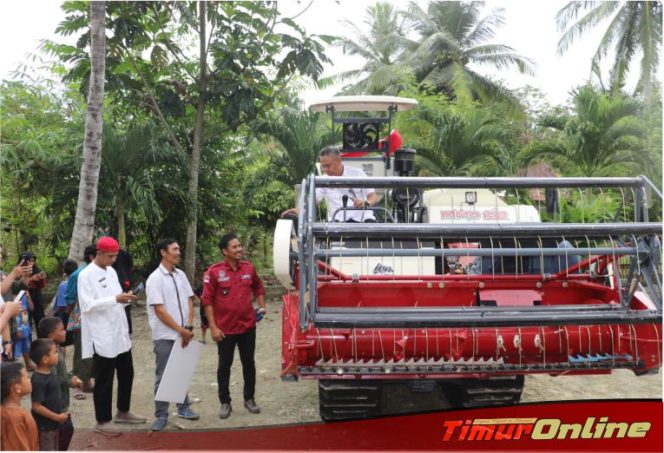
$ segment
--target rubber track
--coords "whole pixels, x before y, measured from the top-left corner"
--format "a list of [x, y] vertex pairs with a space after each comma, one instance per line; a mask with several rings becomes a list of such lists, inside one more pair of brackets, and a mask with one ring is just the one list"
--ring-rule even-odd
[[524, 381], [524, 377], [520, 375], [509, 378], [476, 380], [457, 380], [447, 383], [441, 382], [452, 408], [466, 408], [489, 407], [518, 404], [522, 393]]
[[380, 415], [380, 404], [382, 389], [382, 383], [371, 381], [357, 381], [319, 380], [319, 389], [320, 416], [324, 421], [359, 419], [370, 418]]

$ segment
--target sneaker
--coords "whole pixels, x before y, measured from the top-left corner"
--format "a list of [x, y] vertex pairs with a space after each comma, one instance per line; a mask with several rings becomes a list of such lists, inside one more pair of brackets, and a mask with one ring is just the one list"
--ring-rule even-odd
[[137, 416], [132, 413], [128, 411], [126, 412], [122, 412], [118, 411], [115, 416], [113, 420], [115, 423], [136, 424], [140, 424], [144, 423], [148, 420], [144, 417]]
[[219, 418], [224, 419], [228, 418], [231, 414], [232, 408], [230, 403], [222, 403], [221, 405], [221, 409], [219, 413]]
[[250, 400], [245, 400], [244, 405], [244, 406], [249, 412], [253, 414], [257, 414], [260, 413], [260, 408], [253, 399], [248, 399]]
[[115, 426], [110, 422], [106, 422], [102, 423], [97, 423], [93, 431], [107, 436], [119, 436], [122, 432], [119, 427]]
[[189, 420], [197, 420], [201, 417], [200, 416], [189, 408], [188, 407], [182, 410], [178, 410], [177, 415], [178, 417], [183, 418]]
[[150, 428], [150, 430], [154, 432], [158, 432], [162, 431], [166, 428], [167, 424], [167, 418], [161, 418], [161, 417], [155, 419]]

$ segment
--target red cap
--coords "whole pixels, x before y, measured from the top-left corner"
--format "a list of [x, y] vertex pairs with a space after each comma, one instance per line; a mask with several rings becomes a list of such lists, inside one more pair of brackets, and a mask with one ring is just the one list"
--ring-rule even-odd
[[97, 243], [97, 251], [115, 253], [113, 252], [118, 252], [119, 248], [119, 244], [113, 237], [107, 236], [99, 239]]

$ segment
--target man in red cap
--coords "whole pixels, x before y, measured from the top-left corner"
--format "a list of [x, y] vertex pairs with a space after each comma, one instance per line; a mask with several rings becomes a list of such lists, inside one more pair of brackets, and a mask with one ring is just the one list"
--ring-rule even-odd
[[[137, 297], [130, 292], [123, 292], [115, 270], [112, 266], [118, 255], [119, 245], [115, 239], [109, 236], [98, 239], [96, 258], [79, 274], [77, 285], [81, 313], [82, 357], [93, 359], [95, 385], [93, 395], [97, 423], [96, 431], [103, 433], [113, 433], [117, 431], [110, 422], [121, 423], [146, 423], [146, 418], [137, 416], [129, 412], [134, 373], [128, 325], [124, 309], [125, 304], [136, 301]], [[112, 414], [113, 377], [117, 371], [118, 386], [117, 411], [113, 419]]]

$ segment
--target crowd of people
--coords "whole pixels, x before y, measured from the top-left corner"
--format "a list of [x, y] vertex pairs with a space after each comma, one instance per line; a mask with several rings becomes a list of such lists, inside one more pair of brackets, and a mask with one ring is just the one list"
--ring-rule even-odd
[[[70, 389], [74, 390], [74, 398], [85, 399], [85, 392], [92, 392], [96, 422], [95, 431], [110, 437], [120, 435], [119, 423], [144, 424], [148, 419], [130, 412], [134, 373], [129, 311], [124, 310], [139, 298], [131, 290], [130, 277], [122, 278], [113, 266], [121, 252], [118, 242], [107, 235], [85, 249], [83, 262], [80, 267], [68, 260], [63, 264], [64, 276], [58, 286], [51, 311], [47, 317], [41, 294], [47, 276], [35, 266], [36, 257], [28, 252], [21, 255], [18, 265], [8, 274], [1, 273], [3, 353], [1, 368], [2, 395], [0, 433], [2, 450], [68, 450], [74, 431], [74, 425], [69, 411]], [[242, 258], [242, 245], [234, 233], [223, 235], [219, 243], [223, 260], [208, 269], [200, 292], [201, 310], [207, 316], [201, 326], [210, 329], [212, 338], [218, 345], [219, 360], [218, 371], [220, 418], [228, 418], [231, 412], [229, 389], [230, 369], [237, 344], [243, 366], [245, 407], [251, 414], [261, 411], [255, 400], [255, 326], [257, 317], [265, 314], [264, 287], [252, 264]], [[172, 348], [177, 340], [186, 348], [193, 338], [194, 302], [197, 298], [185, 274], [177, 266], [180, 261], [180, 246], [175, 239], [164, 239], [155, 246], [161, 263], [146, 281], [147, 308], [155, 358], [155, 395], [159, 386]], [[163, 431], [167, 426], [169, 402], [155, 401], [154, 416], [150, 431]], [[189, 397], [177, 405], [177, 417], [196, 421], [199, 417], [190, 407]], [[74, 347], [73, 370], [67, 371], [65, 352], [68, 345]], [[112, 407], [114, 384], [117, 378], [117, 400], [115, 414]], [[22, 408], [21, 399], [30, 395], [30, 412]], [[259, 307], [253, 308], [252, 295]]]
[[[86, 399], [85, 393], [92, 393], [96, 423], [95, 431], [110, 437], [120, 434], [119, 423], [146, 424], [147, 419], [130, 411], [134, 373], [131, 336], [131, 306], [138, 298], [131, 288], [132, 257], [112, 237], [106, 236], [85, 248], [82, 265], [70, 260], [63, 262], [63, 279], [58, 285], [51, 312], [46, 316], [42, 291], [46, 284], [46, 274], [37, 267], [35, 254], [28, 252], [21, 253], [17, 264], [9, 274], [0, 273], [2, 299], [0, 328], [3, 337], [1, 427], [2, 450], [67, 450], [75, 431], [69, 411], [70, 389], [74, 389], [74, 399]], [[185, 349], [193, 339], [194, 301], [200, 299], [201, 341], [205, 342], [207, 329], [218, 348], [217, 384], [221, 420], [230, 417], [232, 410], [229, 386], [234, 353], [238, 349], [242, 365], [244, 408], [255, 415], [261, 411], [255, 400], [256, 369], [254, 359], [256, 343], [256, 322], [266, 314], [264, 286], [253, 265], [243, 258], [243, 246], [235, 233], [227, 233], [220, 238], [218, 246], [223, 260], [207, 268], [201, 285], [194, 291], [184, 272], [178, 268], [181, 252], [177, 240], [168, 238], [161, 240], [155, 247], [159, 265], [146, 280], [147, 308], [155, 359], [154, 391], [156, 395], [172, 350], [177, 341]], [[378, 202], [374, 189], [317, 189], [317, 202], [326, 201], [330, 220], [335, 221], [341, 210], [345, 221], [375, 221], [371, 207]], [[338, 149], [330, 147], [323, 149], [319, 156], [322, 171], [329, 176], [364, 176], [363, 171], [343, 166]], [[167, 427], [169, 402], [155, 400], [154, 419], [149, 430], [159, 432]], [[177, 406], [177, 416], [189, 420], [198, 420], [188, 395]], [[65, 358], [66, 346], [74, 346], [73, 369], [68, 373]], [[112, 406], [114, 381], [117, 375], [117, 400], [115, 415]], [[31, 412], [22, 408], [21, 399], [30, 395]], [[292, 208], [281, 215], [291, 216], [298, 211]], [[350, 198], [353, 210], [345, 211]]]

